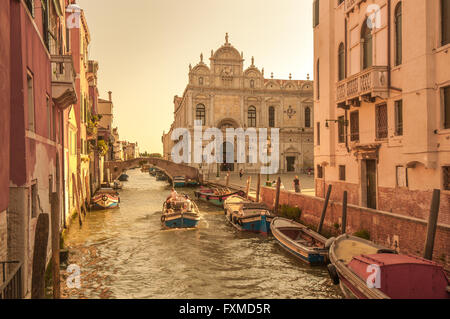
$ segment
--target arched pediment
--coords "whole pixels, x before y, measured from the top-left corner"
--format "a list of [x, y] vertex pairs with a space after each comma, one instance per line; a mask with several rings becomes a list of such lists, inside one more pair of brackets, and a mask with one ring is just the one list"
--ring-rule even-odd
[[235, 129], [240, 127], [240, 125], [234, 119], [230, 118], [225, 118], [218, 121], [216, 127], [220, 129], [229, 128], [235, 128]]
[[262, 74], [257, 68], [253, 67], [249, 67], [249, 68], [245, 70], [244, 75], [246, 77], [253, 78], [257, 78], [262, 77]]
[[265, 88], [268, 89], [272, 89], [274, 90], [281, 89], [281, 87], [279, 83], [273, 80], [269, 80], [265, 85]]
[[291, 81], [287, 81], [287, 83], [286, 81], [282, 87], [283, 89], [290, 90], [298, 90], [298, 86], [294, 83], [296, 82]]
[[206, 64], [202, 63], [199, 64], [193, 68], [192, 73], [196, 74], [207, 75], [210, 73], [210, 69], [209, 68]]

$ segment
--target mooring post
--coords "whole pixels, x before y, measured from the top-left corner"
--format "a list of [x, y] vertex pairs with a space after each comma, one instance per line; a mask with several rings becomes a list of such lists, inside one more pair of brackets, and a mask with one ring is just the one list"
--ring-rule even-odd
[[226, 187], [228, 188], [229, 187], [230, 173], [228, 172], [226, 176]]
[[278, 214], [279, 202], [280, 197], [281, 183], [281, 177], [278, 177], [277, 181], [276, 194], [274, 208], [274, 214]]
[[342, 216], [342, 234], [344, 234], [346, 233], [347, 215], [347, 198], [348, 196], [347, 191], [344, 191], [343, 195], [343, 199]]
[[80, 226], [82, 226], [82, 222], [81, 211], [79, 200], [79, 195], [77, 187], [77, 180], [74, 173], [72, 173], [72, 177], [73, 195], [76, 200], [76, 207], [79, 218], [79, 222]]
[[83, 206], [84, 216], [86, 216], [87, 212], [85, 201], [83, 187], [81, 180], [80, 174], [78, 172], [77, 177], [78, 185], [78, 189], [80, 194], [81, 202], [82, 208]]
[[247, 179], [246, 193], [246, 197], [248, 200], [249, 196], [251, 182], [251, 178], [250, 175]]
[[88, 205], [90, 208], [91, 200], [90, 187], [90, 183], [88, 174], [86, 174], [85, 177], [86, 194], [86, 200], [88, 204]]
[[322, 230], [323, 225], [325, 218], [328, 205], [329, 200], [330, 198], [332, 187], [331, 183], [328, 188], [327, 194], [325, 200], [324, 206], [322, 212], [320, 221], [317, 232], [320, 234]]
[[428, 228], [426, 241], [425, 245], [424, 258], [430, 260], [432, 260], [434, 246], [437, 224], [438, 220], [438, 216], [440, 204], [440, 189], [434, 189], [433, 194], [430, 212], [428, 224]]
[[45, 295], [45, 275], [47, 256], [47, 251], [50, 222], [49, 219], [49, 214], [42, 213], [38, 216], [35, 234], [34, 251], [33, 255], [32, 268], [32, 280], [31, 299], [44, 299]]
[[256, 198], [256, 202], [259, 202], [260, 200], [260, 196], [261, 180], [261, 174], [258, 174], [257, 181]]
[[60, 205], [58, 195], [57, 193], [52, 193], [51, 204], [51, 230], [52, 238], [51, 236], [52, 248], [52, 263], [53, 299], [60, 299], [60, 231], [59, 227], [60, 223], [59, 216]]

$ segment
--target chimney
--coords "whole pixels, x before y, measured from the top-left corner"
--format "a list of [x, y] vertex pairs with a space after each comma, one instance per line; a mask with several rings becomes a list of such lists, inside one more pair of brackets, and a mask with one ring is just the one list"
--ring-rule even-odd
[[110, 91], [108, 92], [109, 96], [109, 101], [112, 102], [112, 91]]

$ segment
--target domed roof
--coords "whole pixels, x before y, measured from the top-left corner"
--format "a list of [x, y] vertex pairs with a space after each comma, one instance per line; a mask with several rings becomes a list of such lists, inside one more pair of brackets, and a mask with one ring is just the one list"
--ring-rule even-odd
[[231, 45], [228, 41], [228, 34], [227, 32], [225, 39], [226, 39], [226, 43], [220, 47], [217, 51], [212, 54], [211, 60], [228, 60], [226, 61], [232, 60], [241, 62], [243, 59], [242, 55], [238, 52], [238, 50]]

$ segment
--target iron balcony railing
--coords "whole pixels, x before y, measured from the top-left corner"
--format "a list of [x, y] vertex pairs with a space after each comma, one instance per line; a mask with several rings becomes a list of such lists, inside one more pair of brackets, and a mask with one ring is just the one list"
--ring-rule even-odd
[[373, 66], [341, 81], [336, 84], [336, 103], [342, 103], [352, 99], [358, 98], [369, 94], [373, 97], [377, 97], [386, 98], [388, 94], [388, 87], [387, 78], [388, 66]]
[[9, 262], [0, 262], [1, 270], [2, 272], [0, 288], [0, 299], [23, 299], [22, 288], [22, 263], [17, 261], [11, 261]]

